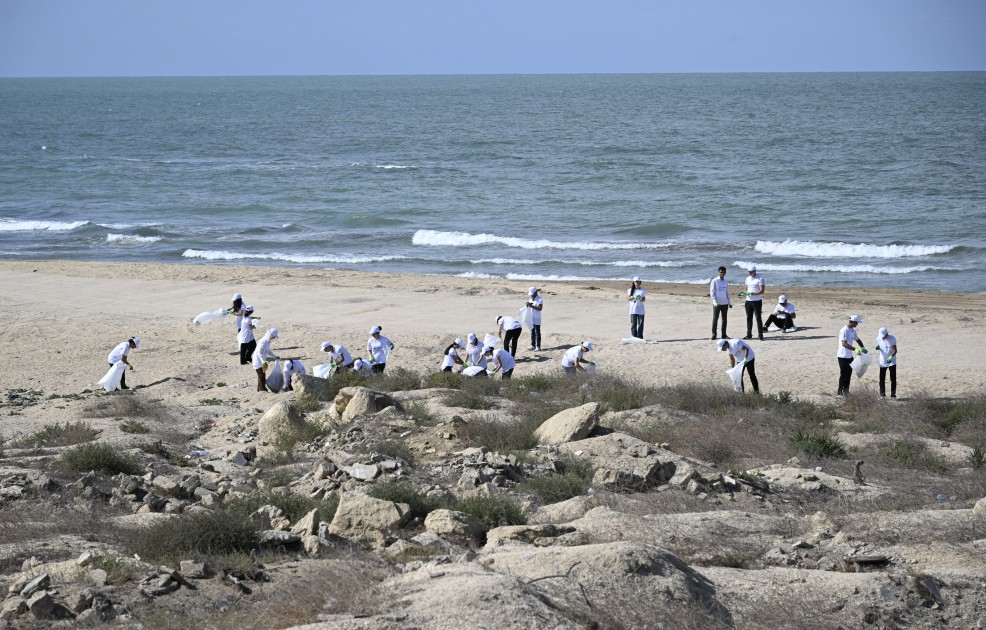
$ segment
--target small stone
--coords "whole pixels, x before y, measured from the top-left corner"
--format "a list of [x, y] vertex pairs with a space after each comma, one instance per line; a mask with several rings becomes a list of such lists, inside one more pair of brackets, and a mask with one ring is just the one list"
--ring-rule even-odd
[[47, 590], [51, 584], [51, 580], [48, 573], [44, 573], [27, 583], [21, 591], [20, 593], [21, 597], [29, 598], [37, 592]]

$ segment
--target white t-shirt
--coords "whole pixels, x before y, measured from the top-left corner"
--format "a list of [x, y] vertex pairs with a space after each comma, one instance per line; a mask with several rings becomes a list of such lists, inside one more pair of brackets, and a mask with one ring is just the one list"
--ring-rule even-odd
[[[763, 277], [759, 274], [755, 274], [753, 277], [747, 276], [745, 282], [747, 294], [746, 299], [748, 301], [762, 301], [763, 297], [762, 293], [765, 283]], [[757, 295], [750, 295], [754, 291], [760, 291], [761, 293]]]
[[379, 338], [369, 337], [367, 344], [367, 351], [371, 356], [374, 363], [386, 363], [390, 351], [393, 344], [387, 337], [380, 334]]
[[843, 342], [851, 346], [859, 339], [858, 335], [854, 328], [847, 325], [840, 330], [839, 337], [839, 345], [837, 355], [838, 358], [854, 358], [854, 351], [844, 347]]
[[458, 356], [457, 349], [454, 347], [448, 349], [448, 351], [444, 357], [441, 367], [443, 370], [448, 367], [455, 367], [456, 363], [454, 358]]
[[582, 345], [578, 345], [566, 350], [563, 356], [561, 363], [562, 366], [571, 368], [576, 366], [576, 359], [583, 360], [584, 352]]
[[255, 337], [253, 329], [253, 318], [249, 316], [243, 316], [240, 329], [237, 338], [241, 344], [255, 340]]
[[120, 361], [129, 355], [130, 347], [130, 342], [128, 340], [115, 346], [106, 359], [110, 364], [114, 364]]
[[[645, 310], [644, 301], [632, 300], [629, 303], [629, 313], [632, 315], [641, 315], [645, 314]], [[628, 298], [638, 296], [643, 298], [647, 295], [643, 288], [632, 288], [627, 291]]]
[[352, 367], [353, 371], [362, 372], [363, 375], [367, 377], [371, 376], [372, 372], [371, 366], [369, 362], [361, 359], [354, 361]]
[[515, 365], [515, 361], [512, 355], [504, 349], [498, 349], [493, 351], [493, 362], [494, 366], [499, 365], [501, 373], [514, 369]]
[[515, 319], [509, 316], [502, 316], [500, 322], [501, 327], [504, 331], [522, 328], [522, 323]]
[[[751, 361], [755, 359], [755, 353], [750, 345], [741, 339], [736, 338], [728, 340], [728, 351], [738, 362], [742, 362], [744, 359]], [[750, 350], [748, 356], [746, 350]]]
[[[532, 320], [534, 325], [540, 325], [542, 320], [542, 311], [534, 308], [532, 308]], [[540, 295], [539, 295], [528, 301], [532, 302], [533, 306], [543, 306], [543, 301]]]
[[258, 345], [252, 356], [252, 365], [254, 369], [259, 369], [263, 367], [263, 362], [270, 358], [273, 354], [270, 344], [271, 344], [271, 339], [265, 335], [258, 343]]
[[468, 344], [465, 349], [468, 364], [472, 366], [479, 366], [485, 369], [487, 365], [487, 361], [483, 353], [484, 347], [484, 343], [478, 340], [475, 345]]
[[711, 281], [709, 291], [711, 300], [721, 305], [730, 305], [728, 289], [728, 281], [717, 277]]
[[788, 302], [783, 304], [779, 303], [775, 306], [774, 312], [777, 319], [782, 320], [787, 319], [788, 314], [794, 314], [795, 312], [794, 305]]
[[893, 357], [893, 361], [888, 360], [889, 356], [897, 342], [896, 337], [889, 334], [885, 339], [878, 337], [875, 344], [879, 351], [877, 359], [879, 367], [889, 367], [897, 364], [896, 353]]
[[306, 369], [300, 360], [289, 360], [283, 364], [282, 371], [286, 384], [291, 384], [291, 377], [293, 374], [306, 375], [307, 373]]
[[354, 361], [349, 351], [345, 347], [340, 345], [341, 346], [335, 346], [335, 351], [328, 354], [330, 362], [335, 363], [342, 367], [349, 366]]

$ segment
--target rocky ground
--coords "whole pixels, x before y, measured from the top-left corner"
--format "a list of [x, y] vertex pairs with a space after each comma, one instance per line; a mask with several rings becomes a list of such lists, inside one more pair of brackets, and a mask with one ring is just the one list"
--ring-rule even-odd
[[[921, 398], [889, 405], [864, 392], [835, 409], [779, 396], [755, 397], [699, 386], [642, 387], [633, 382], [536, 376], [503, 385], [434, 375], [423, 380], [407, 373], [350, 383], [296, 376], [294, 391], [260, 398], [234, 386], [175, 383], [167, 401], [140, 389], [112, 394], [6, 390], [0, 417], [33, 414], [44, 429], [28, 434], [3, 434], [0, 458], [0, 627], [427, 628], [986, 628], [986, 471], [982, 454], [986, 404], [981, 400], [939, 401]], [[69, 411], [77, 421], [44, 423]]]

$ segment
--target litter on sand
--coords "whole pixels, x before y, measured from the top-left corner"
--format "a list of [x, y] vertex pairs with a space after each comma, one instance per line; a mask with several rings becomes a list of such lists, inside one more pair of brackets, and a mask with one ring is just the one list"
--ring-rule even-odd
[[223, 308], [212, 311], [208, 311], [201, 313], [194, 318], [192, 322], [196, 325], [206, 324], [221, 318], [227, 315], [227, 311]]
[[101, 386], [108, 392], [117, 390], [119, 388], [124, 372], [126, 368], [126, 364], [121, 360], [112, 365], [102, 379], [97, 383]]
[[627, 338], [621, 338], [621, 344], [633, 345], [636, 344], [654, 344], [659, 343], [655, 340], [648, 340], [640, 338], [634, 337]]

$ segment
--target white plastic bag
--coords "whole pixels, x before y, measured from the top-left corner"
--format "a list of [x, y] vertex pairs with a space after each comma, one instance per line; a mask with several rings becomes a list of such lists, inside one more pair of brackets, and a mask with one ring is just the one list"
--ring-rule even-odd
[[462, 375], [468, 377], [473, 377], [485, 371], [485, 368], [479, 365], [467, 367], [462, 370]]
[[126, 369], [126, 365], [122, 360], [113, 364], [104, 376], [98, 383], [101, 386], [108, 392], [118, 389]]
[[276, 360], [269, 374], [266, 379], [267, 388], [271, 391], [277, 393], [284, 387], [284, 379], [281, 362]]
[[865, 373], [873, 360], [873, 356], [868, 354], [858, 354], [852, 361], [851, 366], [857, 378], [861, 378]]
[[483, 345], [484, 343], [484, 348], [492, 346], [502, 348], [502, 341], [500, 337], [493, 336], [492, 334], [487, 333], [484, 338]]
[[597, 369], [597, 365], [593, 362], [591, 363], [586, 363], [585, 366], [585, 372], [590, 375], [596, 373]]
[[621, 344], [633, 345], [638, 344], [654, 344], [658, 342], [635, 337], [630, 337], [621, 339]]
[[312, 372], [315, 377], [327, 379], [331, 377], [334, 371], [334, 366], [331, 364], [322, 364], [314, 366]]
[[526, 329], [530, 330], [533, 326], [533, 309], [529, 307], [525, 306], [518, 310], [519, 320]]
[[199, 314], [193, 319], [193, 323], [196, 325], [206, 324], [221, 318], [227, 314], [226, 310], [222, 308], [212, 311], [207, 311]]
[[725, 372], [732, 382], [735, 391], [743, 391], [743, 386], [742, 382], [743, 378], [744, 362], [737, 362], [735, 366]]

